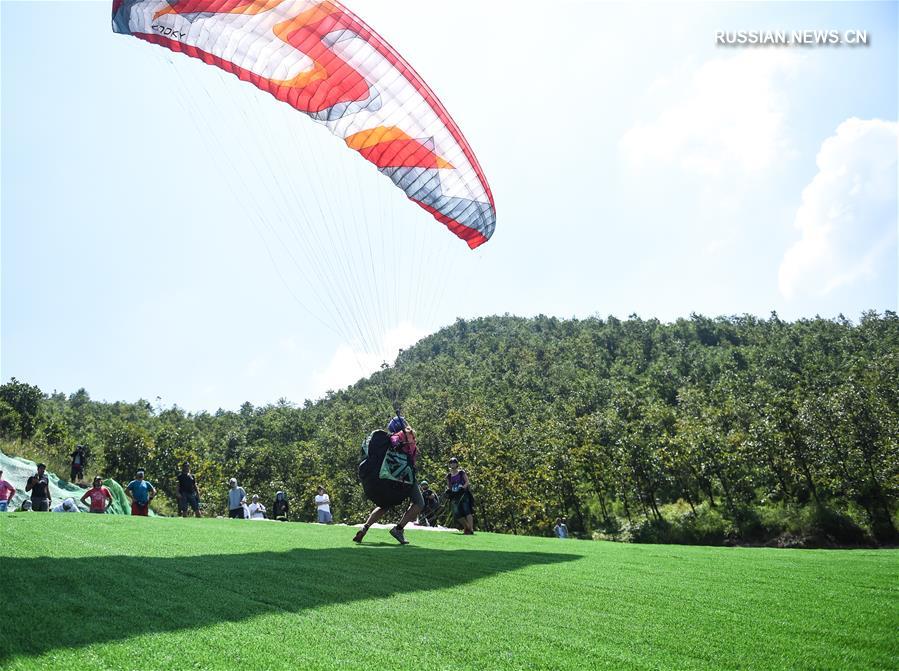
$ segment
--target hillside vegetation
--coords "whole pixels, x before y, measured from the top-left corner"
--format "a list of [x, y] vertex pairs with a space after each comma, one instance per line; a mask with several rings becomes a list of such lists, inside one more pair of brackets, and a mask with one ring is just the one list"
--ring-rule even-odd
[[468, 669], [893, 669], [899, 649], [895, 635], [897, 552], [685, 547], [568, 541], [480, 533], [470, 537], [455, 533], [409, 531], [412, 546], [401, 547], [383, 530], [373, 530], [362, 547], [350, 543], [353, 528], [269, 522], [17, 513], [0, 515], [3, 587], [10, 613], [0, 630], [0, 666], [4, 669]]
[[169, 498], [158, 498], [160, 511], [170, 510], [179, 462], [193, 463], [208, 512], [223, 512], [227, 478], [235, 474], [248, 491], [269, 500], [279, 488], [289, 493], [295, 519], [311, 520], [314, 489], [320, 482], [329, 488], [337, 519], [361, 520], [369, 507], [354, 479], [363, 437], [389, 420], [392, 402], [399, 401], [418, 434], [422, 454], [421, 473], [441, 490], [447, 457], [457, 455], [472, 478], [480, 529], [547, 535], [557, 515], [567, 515], [570, 529], [581, 536], [638, 541], [712, 544], [769, 542], [784, 545], [865, 545], [895, 543], [899, 481], [899, 317], [891, 312], [864, 314], [856, 325], [845, 319], [788, 321], [750, 317], [710, 318], [697, 315], [668, 324], [638, 318], [569, 320], [503, 316], [456, 322], [401, 353], [394, 364], [346, 389], [299, 407], [284, 399], [272, 405], [191, 414], [178, 408], [155, 408], [147, 401], [107, 403], [92, 401], [87, 391], [50, 394], [17, 379], [0, 387], [0, 430], [4, 451], [46, 460], [61, 473], [66, 471], [66, 456], [77, 441], [89, 445], [94, 470], [126, 482], [140, 465]]

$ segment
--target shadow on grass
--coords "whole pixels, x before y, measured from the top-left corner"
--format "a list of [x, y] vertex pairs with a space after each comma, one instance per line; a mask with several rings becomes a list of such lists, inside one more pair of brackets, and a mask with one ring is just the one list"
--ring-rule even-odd
[[31, 656], [54, 650], [127, 639], [139, 635], [202, 627], [224, 621], [237, 622], [271, 612], [295, 613], [323, 606], [389, 597], [395, 594], [449, 588], [484, 578], [534, 565], [548, 565], [577, 560], [579, 556], [547, 553], [496, 552], [468, 549], [448, 550], [414, 547], [386, 548], [371, 546], [165, 558], [157, 557], [111, 556], [74, 558], [12, 558], [2, 559], [3, 591], [7, 604], [15, 608], [15, 616], [4, 620], [0, 661], [19, 656]]

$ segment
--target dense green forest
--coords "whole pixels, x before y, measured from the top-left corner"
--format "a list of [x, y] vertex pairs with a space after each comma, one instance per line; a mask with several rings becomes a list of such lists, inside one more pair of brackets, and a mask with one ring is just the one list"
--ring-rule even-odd
[[270, 499], [279, 488], [289, 493], [294, 519], [312, 520], [314, 487], [321, 483], [331, 492], [336, 520], [361, 521], [369, 508], [354, 477], [363, 437], [389, 420], [396, 399], [419, 436], [421, 476], [442, 485], [447, 458], [457, 456], [472, 478], [478, 528], [513, 533], [548, 534], [557, 515], [567, 516], [569, 528], [579, 536], [645, 542], [859, 545], [896, 543], [899, 485], [899, 317], [891, 311], [863, 314], [858, 322], [817, 318], [788, 322], [777, 318], [693, 316], [668, 324], [638, 318], [569, 320], [504, 316], [458, 321], [400, 353], [395, 363], [355, 385], [299, 407], [283, 399], [272, 405], [194, 414], [145, 402], [95, 402], [84, 389], [71, 394], [50, 393], [14, 379], [0, 387], [0, 425], [4, 451], [42, 459], [63, 474], [76, 441], [89, 445], [91, 471], [127, 481], [139, 466], [166, 495], [157, 499], [162, 512], [171, 511], [178, 465], [187, 459], [194, 465], [208, 513], [223, 513], [228, 477], [236, 476], [248, 492]]

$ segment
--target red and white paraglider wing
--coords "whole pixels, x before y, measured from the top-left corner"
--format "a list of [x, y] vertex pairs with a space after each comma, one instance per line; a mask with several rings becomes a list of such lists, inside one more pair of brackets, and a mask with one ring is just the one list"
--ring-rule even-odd
[[402, 57], [376, 33], [340, 3], [329, 0], [113, 0], [113, 31], [132, 35], [203, 60], [248, 81], [324, 125], [385, 174], [414, 201], [473, 248], [489, 240], [495, 228], [495, 209], [490, 189], [477, 160], [459, 128], [431, 90]]

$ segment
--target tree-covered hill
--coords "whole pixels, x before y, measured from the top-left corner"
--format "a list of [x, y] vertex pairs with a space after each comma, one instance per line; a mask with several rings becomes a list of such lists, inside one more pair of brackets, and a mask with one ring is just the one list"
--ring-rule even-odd
[[311, 519], [313, 488], [321, 482], [330, 490], [337, 518], [361, 519], [368, 506], [354, 477], [363, 437], [389, 420], [395, 400], [418, 432], [422, 476], [442, 483], [447, 457], [456, 455], [471, 475], [481, 528], [519, 533], [547, 534], [556, 516], [565, 515], [573, 532], [627, 540], [699, 543], [766, 542], [848, 545], [895, 542], [899, 468], [899, 323], [895, 312], [869, 313], [855, 324], [846, 319], [785, 321], [752, 317], [710, 318], [697, 315], [668, 324], [639, 318], [568, 320], [503, 316], [459, 321], [400, 353], [394, 365], [320, 401], [297, 407], [285, 400], [260, 408], [246, 403], [237, 411], [189, 414], [178, 408], [162, 409], [147, 403], [98, 403], [85, 392], [49, 394], [14, 379], [0, 388], [0, 426], [7, 450], [42, 458], [61, 469], [75, 442], [85, 442], [91, 451], [90, 471], [126, 480], [141, 465], [171, 499], [178, 464], [187, 459], [193, 464], [209, 511], [223, 511], [227, 478], [235, 474], [248, 491], [270, 499], [278, 488], [289, 492], [297, 519]]

